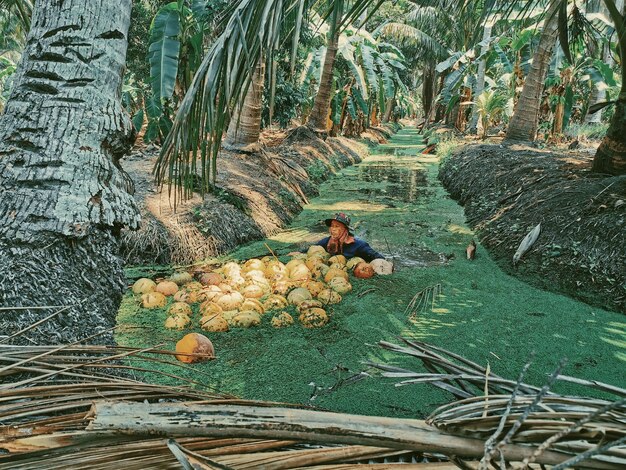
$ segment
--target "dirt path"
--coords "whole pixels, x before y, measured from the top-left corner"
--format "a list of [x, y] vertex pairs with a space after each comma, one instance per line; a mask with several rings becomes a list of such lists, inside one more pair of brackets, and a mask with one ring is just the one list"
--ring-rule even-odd
[[[623, 371], [626, 358], [626, 323], [622, 315], [595, 308], [559, 295], [541, 291], [503, 273], [480, 245], [475, 262], [465, 260], [465, 248], [473, 235], [464, 222], [463, 209], [450, 199], [437, 179], [438, 157], [420, 154], [421, 138], [414, 129], [404, 129], [360, 164], [345, 169], [321, 186], [320, 193], [295, 220], [290, 229], [270, 239], [239, 248], [232, 256], [241, 259], [267, 255], [266, 242], [279, 256], [323, 236], [326, 228], [318, 222], [338, 210], [350, 213], [357, 224], [357, 233], [365, 237], [376, 249], [395, 259], [399, 270], [391, 276], [354, 281], [354, 290], [332, 309], [332, 322], [323, 329], [307, 330], [299, 326], [275, 331], [267, 322], [256, 328], [212, 335], [219, 359], [186, 374], [224, 391], [248, 398], [309, 404], [341, 412], [422, 418], [451, 397], [426, 385], [394, 388], [395, 380], [378, 378], [362, 361], [382, 361], [419, 369], [417, 363], [382, 350], [374, 344], [380, 340], [392, 341], [399, 335], [416, 338], [461, 354], [482, 365], [488, 362], [495, 373], [514, 379], [533, 349], [537, 355], [526, 381], [541, 385], [563, 356], [569, 359], [564, 374], [624, 385]], [[165, 312], [142, 313], [127, 300], [117, 320], [126, 328], [117, 336], [121, 345], [153, 345], [164, 340], [170, 346], [181, 334], [164, 331], [161, 327]], [[415, 294], [429, 288], [441, 289], [441, 294], [408, 317], [404, 310]], [[556, 390], [575, 394], [576, 389], [562, 383]], [[363, 370], [374, 377], [357, 376]]]

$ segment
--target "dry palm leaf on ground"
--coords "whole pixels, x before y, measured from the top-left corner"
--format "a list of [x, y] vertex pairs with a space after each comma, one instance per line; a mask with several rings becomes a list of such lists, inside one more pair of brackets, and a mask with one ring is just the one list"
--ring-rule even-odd
[[[575, 466], [588, 457], [625, 468], [626, 462], [626, 390], [606, 384], [560, 375], [560, 365], [543, 387], [539, 388], [523, 383], [524, 374], [531, 365], [526, 365], [516, 382], [495, 375], [489, 370], [458, 355], [425, 343], [403, 339], [404, 346], [381, 341], [382, 348], [418, 358], [428, 372], [424, 373], [383, 364], [369, 364], [383, 371], [383, 376], [403, 379], [398, 385], [429, 383], [450, 392], [460, 399], [434, 411], [426, 421], [439, 429], [455, 434], [486, 439], [484, 453], [478, 468], [487, 468], [487, 462], [501, 460], [500, 450], [508, 444], [515, 443], [534, 447], [532, 454], [524, 458], [522, 464], [538, 461], [541, 455], [549, 449], [570, 454], [570, 459], [554, 468], [567, 468]], [[550, 387], [558, 380], [572, 382], [614, 395], [615, 400], [575, 396], [563, 396], [551, 392]]]
[[[405, 346], [386, 345], [422, 358], [429, 368], [438, 368], [433, 384], [457, 391], [462, 400], [437, 410], [429, 421], [348, 415], [277, 403], [245, 401], [211, 391], [205, 384], [207, 377], [198, 376], [194, 383], [171, 375], [163, 378], [181, 385], [167, 386], [142, 382], [138, 377], [150, 370], [154, 361], [172, 361], [174, 353], [153, 348], [138, 349], [75, 344], [32, 346], [0, 345], [0, 469], [64, 468], [123, 469], [286, 469], [297, 468], [334, 469], [388, 469], [399, 462], [412, 469], [485, 468], [524, 462], [534, 469], [538, 464], [558, 466], [572, 458], [585, 459], [588, 453], [603, 453], [578, 464], [580, 468], [619, 469], [625, 464], [623, 447], [613, 444], [624, 437], [624, 406], [619, 403], [561, 397], [525, 384], [509, 381], [484, 372], [480, 367], [455, 355], [455, 362], [444, 357], [443, 351], [429, 351], [427, 346], [409, 343]], [[514, 428], [520, 414], [526, 415], [512, 437], [499, 438]], [[403, 372], [409, 380], [428, 380], [410, 371]], [[485, 387], [485, 375], [489, 375], [488, 397], [480, 396]], [[566, 439], [553, 439], [577, 424]], [[531, 406], [537, 395], [541, 395], [540, 405]]]

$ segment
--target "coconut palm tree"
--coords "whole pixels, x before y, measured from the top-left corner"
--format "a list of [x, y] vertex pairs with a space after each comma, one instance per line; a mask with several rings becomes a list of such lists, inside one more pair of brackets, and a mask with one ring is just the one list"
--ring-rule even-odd
[[542, 31], [537, 49], [534, 54], [530, 70], [524, 81], [524, 86], [507, 130], [505, 141], [534, 141], [537, 131], [541, 98], [548, 69], [552, 56], [559, 30], [558, 26], [559, 22], [558, 12], [561, 7], [562, 0], [551, 0], [545, 17]]
[[[169, 181], [175, 186], [174, 197], [188, 196], [196, 185], [198, 175], [201, 182], [201, 190], [208, 190], [216, 174], [216, 160], [221, 144], [222, 135], [228, 124], [228, 117], [236, 115], [234, 111], [238, 103], [244, 100], [252, 76], [262, 52], [270, 57], [279, 45], [285, 22], [294, 25], [295, 30], [302, 20], [302, 14], [311, 8], [319, 8], [323, 1], [291, 0], [239, 0], [232, 7], [232, 12], [225, 25], [222, 33], [208, 51], [199, 68], [180, 106], [170, 133], [165, 141], [155, 169], [157, 182]], [[369, 4], [377, 8], [384, 0], [355, 0], [338, 23], [339, 29], [360, 16]], [[342, 0], [328, 2], [327, 16], [339, 11], [336, 7], [345, 5]], [[303, 9], [300, 2], [305, 2]]]
[[[68, 306], [54, 321], [40, 326], [39, 338], [71, 340], [84, 334], [83, 324], [87, 320], [92, 330], [112, 327], [124, 286], [121, 260], [116, 257], [118, 247], [117, 236], [122, 226], [138, 227], [139, 212], [129, 191], [128, 181], [119, 167], [119, 160], [130, 148], [132, 126], [121, 105], [119, 97], [123, 74], [132, 0], [68, 0], [64, 1], [38, 0], [34, 8], [31, 27], [23, 56], [15, 74], [12, 90], [0, 120], [0, 268], [4, 274], [0, 295], [0, 304], [6, 307]], [[15, 310], [2, 312], [2, 331], [17, 330], [27, 322], [49, 314], [50, 310]]]
[[261, 58], [257, 63], [248, 90], [240, 107], [236, 108], [237, 114], [230, 122], [224, 143], [224, 147], [229, 150], [240, 150], [248, 152], [253, 152], [259, 149], [259, 139], [261, 131], [261, 127], [262, 109], [263, 105], [262, 101], [265, 76], [265, 61]]
[[309, 116], [308, 126], [314, 129], [326, 132], [328, 127], [328, 118], [330, 110], [331, 98], [331, 93], [333, 85], [333, 71], [337, 53], [339, 37], [339, 26], [343, 16], [344, 10], [344, 0], [335, 0], [330, 17], [327, 47], [319, 85], [312, 110]]
[[[538, 49], [534, 58], [531, 73], [527, 79], [514, 116], [507, 132], [507, 140], [534, 140], [537, 126], [536, 121], [540, 95], [551, 51], [559, 31], [563, 38], [567, 37], [567, 21], [563, 21], [563, 14], [568, 4], [568, 0], [553, 0], [546, 16], [546, 21]], [[624, 131], [626, 124], [626, 80], [622, 80], [621, 89], [617, 100], [594, 107], [595, 112], [608, 104], [615, 104], [615, 110], [610, 122], [609, 127], [594, 157], [592, 171], [617, 175], [626, 174], [626, 135]], [[622, 11], [615, 0], [602, 0], [607, 9], [616, 31], [616, 42], [621, 57], [626, 49], [626, 25]], [[620, 65], [622, 78], [626, 76], [626, 61], [621, 60]], [[557, 13], [561, 9], [562, 18], [559, 22]], [[533, 2], [526, 0], [527, 5]]]
[[622, 175], [626, 174], [626, 121], [626, 62], [623, 58], [626, 53], [626, 23], [621, 9], [617, 8], [617, 2], [613, 0], [604, 0], [605, 5], [614, 24], [617, 32], [617, 44], [622, 58], [620, 62], [622, 81], [620, 92], [618, 98], [615, 102], [615, 110], [607, 131], [594, 157], [592, 171], [617, 175]]

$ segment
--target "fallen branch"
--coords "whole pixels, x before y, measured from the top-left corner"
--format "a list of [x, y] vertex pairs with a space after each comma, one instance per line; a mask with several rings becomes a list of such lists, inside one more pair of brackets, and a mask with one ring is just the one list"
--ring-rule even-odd
[[[312, 442], [373, 446], [444, 454], [473, 459], [482, 456], [484, 441], [474, 438], [457, 436], [443, 432], [419, 420], [386, 418], [271, 407], [224, 405], [212, 405], [188, 403], [129, 403], [121, 401], [103, 401], [94, 403], [90, 414], [94, 417], [87, 429], [101, 434], [142, 436], [201, 437], [242, 437], [268, 439], [291, 439]], [[507, 461], [521, 461], [533, 455], [535, 447], [508, 443], [500, 448], [503, 456]], [[568, 459], [569, 455], [554, 451], [546, 451], [536, 459], [539, 464], [556, 465]], [[580, 467], [617, 470], [620, 465], [593, 460], [588, 460]]]

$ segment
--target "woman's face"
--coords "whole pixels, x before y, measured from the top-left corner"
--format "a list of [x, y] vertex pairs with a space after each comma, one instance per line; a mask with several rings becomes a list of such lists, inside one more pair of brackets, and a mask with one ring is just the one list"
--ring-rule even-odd
[[330, 225], [329, 230], [331, 237], [336, 238], [338, 238], [342, 233], [345, 229], [345, 225], [342, 223], [338, 221], [333, 220]]

